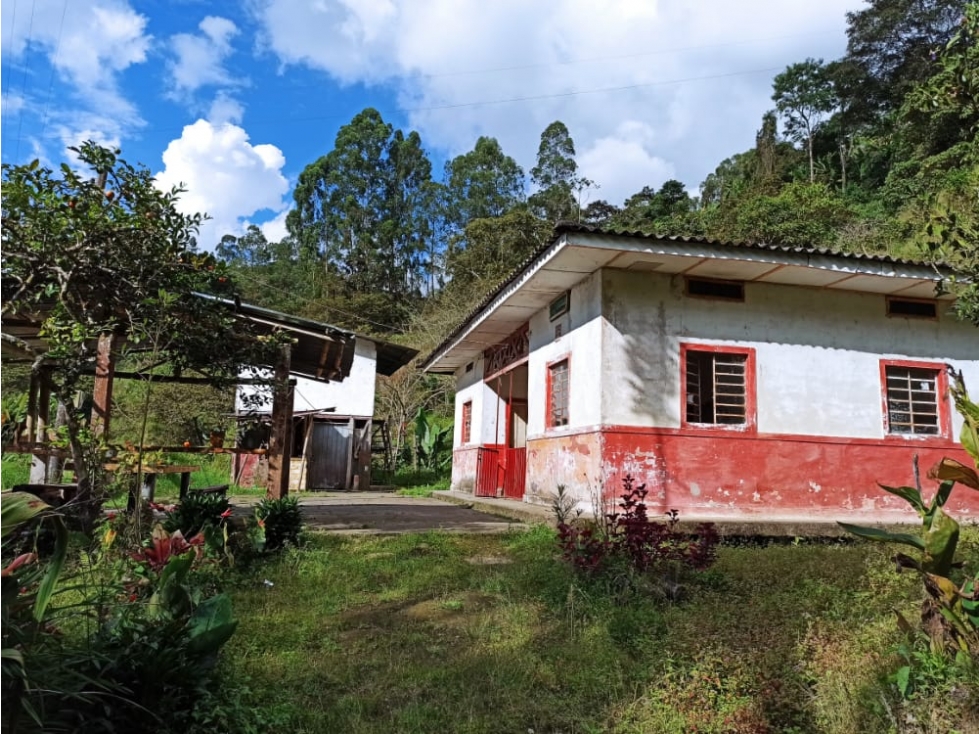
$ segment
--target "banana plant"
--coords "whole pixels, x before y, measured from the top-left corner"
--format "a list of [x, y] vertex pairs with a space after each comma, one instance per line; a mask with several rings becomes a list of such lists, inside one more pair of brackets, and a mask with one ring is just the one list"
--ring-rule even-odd
[[420, 465], [424, 468], [435, 471], [445, 468], [451, 460], [451, 436], [453, 428], [452, 424], [440, 428], [438, 419], [429, 411], [420, 407], [415, 418], [415, 425], [416, 443]]
[[[917, 559], [900, 552], [894, 557], [899, 567], [914, 569], [920, 573], [929, 596], [922, 610], [922, 621], [935, 649], [944, 649], [946, 642], [950, 642], [953, 649], [967, 653], [979, 651], [979, 575], [964, 581], [960, 587], [950, 577], [954, 569], [962, 566], [954, 560], [960, 533], [959, 523], [942, 509], [955, 486], [959, 484], [979, 491], [979, 406], [970, 400], [960, 372], [948, 368], [952, 381], [950, 392], [963, 421], [960, 443], [976, 464], [976, 469], [946, 456], [927, 473], [930, 478], [941, 482], [930, 503], [925, 502], [919, 489], [915, 487], [892, 487], [878, 485], [884, 490], [907, 501], [922, 519], [921, 532], [917, 534], [892, 532], [878, 528], [839, 523], [844, 530], [859, 537], [875, 541], [896, 543], [914, 548], [920, 554]], [[910, 626], [902, 619], [902, 627]]]

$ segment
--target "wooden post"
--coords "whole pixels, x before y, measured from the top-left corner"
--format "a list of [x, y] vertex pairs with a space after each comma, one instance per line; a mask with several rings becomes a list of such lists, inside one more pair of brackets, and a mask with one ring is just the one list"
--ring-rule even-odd
[[93, 393], [93, 409], [91, 421], [91, 431], [95, 437], [106, 436], [109, 432], [114, 373], [115, 369], [115, 336], [109, 332], [99, 335], [95, 368], [95, 383]]
[[269, 451], [269, 470], [267, 484], [267, 493], [269, 497], [276, 499], [287, 496], [289, 488], [294, 389], [290, 379], [291, 355], [291, 346], [285, 343], [280, 349], [279, 357], [274, 368], [274, 380], [272, 414], [272, 424]]
[[347, 461], [346, 471], [345, 490], [352, 490], [353, 462], [356, 445], [356, 440], [355, 421], [353, 417], [350, 417], [348, 423], [348, 432]]
[[[41, 371], [39, 375], [39, 383], [36, 404], [36, 418], [32, 438], [34, 444], [46, 444], [49, 419], [51, 392], [50, 369], [45, 367]], [[46, 457], [34, 455], [31, 462], [30, 479], [31, 484], [43, 484], [48, 482], [48, 462]]]

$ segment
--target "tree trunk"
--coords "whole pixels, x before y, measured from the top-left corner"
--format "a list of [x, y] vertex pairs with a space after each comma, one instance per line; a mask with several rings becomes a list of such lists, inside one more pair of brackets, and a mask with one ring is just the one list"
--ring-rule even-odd
[[808, 152], [810, 175], [810, 184], [814, 183], [814, 168], [813, 145], [813, 135], [810, 134], [808, 141]]
[[[75, 482], [78, 488], [74, 503], [75, 509], [72, 515], [79, 523], [81, 532], [90, 532], [100, 511], [101, 499], [97, 494], [93, 474], [102, 468], [90, 466], [90, 457], [81, 441], [82, 426], [75, 411], [66, 410], [65, 414], [68, 431], [68, 437], [74, 469]], [[70, 396], [56, 391], [59, 402], [65, 404], [70, 403]]]
[[[47, 473], [48, 481], [52, 483], [61, 483], [63, 476], [63, 462], [62, 458], [56, 455], [50, 455], [47, 461]], [[68, 417], [68, 411], [64, 403], [59, 399], [57, 403], [57, 409], [54, 427], [55, 432], [67, 425]]]

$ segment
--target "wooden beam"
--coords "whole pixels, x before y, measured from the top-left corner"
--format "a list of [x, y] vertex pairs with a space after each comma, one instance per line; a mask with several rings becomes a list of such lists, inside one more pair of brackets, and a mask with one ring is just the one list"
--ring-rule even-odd
[[108, 435], [110, 425], [113, 382], [115, 367], [115, 335], [110, 333], [104, 333], [99, 336], [96, 356], [95, 373], [95, 384], [93, 392], [93, 411], [90, 425], [93, 436], [99, 437]]
[[[114, 373], [114, 379], [124, 379], [150, 381], [157, 383], [183, 384], [190, 385], [207, 385], [213, 382], [210, 378], [200, 377], [157, 375], [150, 375], [138, 372], [124, 372], [118, 371]], [[271, 381], [267, 378], [237, 378], [232, 383], [236, 385], [269, 385]], [[289, 381], [294, 385], [296, 381], [294, 378]]]
[[267, 484], [267, 493], [269, 497], [277, 499], [288, 495], [289, 488], [294, 387], [290, 382], [291, 347], [288, 343], [280, 347], [279, 356], [275, 364], [274, 373], [272, 416], [272, 425], [269, 449], [269, 470]]

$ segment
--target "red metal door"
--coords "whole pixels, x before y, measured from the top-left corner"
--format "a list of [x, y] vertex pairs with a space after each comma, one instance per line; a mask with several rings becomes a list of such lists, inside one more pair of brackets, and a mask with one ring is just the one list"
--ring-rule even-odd
[[525, 490], [526, 472], [526, 447], [510, 448], [505, 449], [506, 454], [503, 483], [504, 497], [514, 499], [523, 499]]
[[478, 497], [496, 497], [497, 493], [499, 469], [499, 450], [480, 446], [477, 450], [476, 477], [474, 489], [474, 495]]

